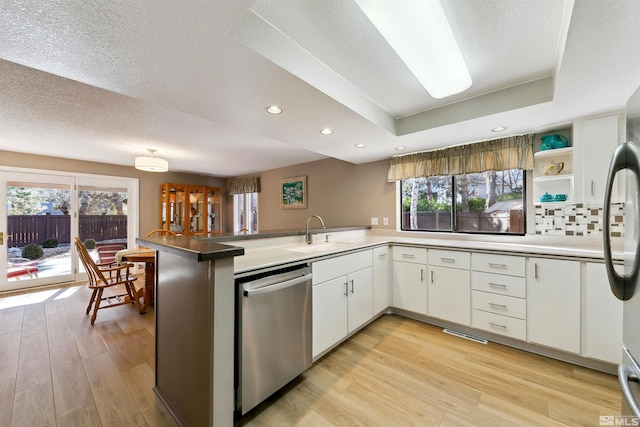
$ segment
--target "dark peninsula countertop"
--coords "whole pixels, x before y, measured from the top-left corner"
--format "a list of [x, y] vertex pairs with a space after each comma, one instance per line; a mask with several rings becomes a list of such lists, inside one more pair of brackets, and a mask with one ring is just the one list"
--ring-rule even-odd
[[136, 242], [147, 247], [198, 261], [207, 261], [244, 255], [244, 248], [219, 243], [219, 240], [204, 238], [195, 238], [191, 236], [157, 236], [153, 237], [140, 237], [136, 239]]

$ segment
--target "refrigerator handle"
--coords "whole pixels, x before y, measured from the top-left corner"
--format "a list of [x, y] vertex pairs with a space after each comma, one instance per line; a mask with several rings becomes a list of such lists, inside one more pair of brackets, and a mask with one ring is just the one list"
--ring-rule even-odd
[[613, 293], [617, 298], [624, 301], [630, 299], [634, 292], [636, 283], [638, 279], [640, 264], [637, 259], [640, 254], [640, 239], [638, 239], [633, 265], [629, 275], [621, 275], [616, 272], [613, 265], [610, 232], [610, 208], [612, 191], [616, 173], [622, 170], [626, 169], [632, 172], [635, 178], [637, 188], [640, 189], [640, 153], [635, 145], [630, 143], [623, 143], [616, 148], [612, 157], [608, 174], [605, 192], [605, 196], [603, 214], [603, 240], [605, 264], [610, 286]]
[[619, 381], [622, 391], [623, 397], [629, 407], [633, 413], [635, 417], [640, 417], [640, 408], [633, 395], [629, 383], [631, 381], [638, 382], [638, 377], [633, 367], [625, 364], [618, 365], [618, 373]]

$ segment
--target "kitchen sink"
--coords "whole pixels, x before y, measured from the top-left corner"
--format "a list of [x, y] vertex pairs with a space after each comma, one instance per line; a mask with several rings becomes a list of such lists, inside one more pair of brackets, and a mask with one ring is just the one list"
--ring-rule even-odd
[[351, 243], [339, 242], [321, 242], [323, 243], [307, 244], [293, 247], [285, 248], [285, 250], [293, 252], [308, 253], [321, 253], [350, 248], [350, 247], [355, 246]]

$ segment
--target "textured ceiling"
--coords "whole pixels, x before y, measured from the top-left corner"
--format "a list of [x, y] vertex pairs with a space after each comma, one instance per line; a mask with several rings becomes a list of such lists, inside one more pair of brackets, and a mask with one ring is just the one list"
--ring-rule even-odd
[[[510, 126], [504, 134], [538, 131], [582, 117], [622, 109], [628, 96], [640, 85], [640, 54], [634, 44], [640, 37], [640, 9], [635, 1], [557, 0], [519, 1], [442, 1], [474, 80], [470, 90], [443, 100], [434, 100], [418, 84], [351, 0], [178, 1], [134, 2], [69, 0], [62, 2], [3, 0], [0, 5], [0, 149], [127, 165], [151, 147], [170, 162], [170, 169], [221, 176], [234, 176], [330, 157], [358, 163], [384, 159], [399, 153], [393, 149], [401, 144], [410, 152], [496, 137], [489, 129], [499, 125]], [[285, 110], [279, 117], [266, 115], [263, 108], [275, 102]], [[326, 138], [318, 130], [333, 127], [334, 134]], [[361, 150], [353, 146], [359, 142], [367, 145]]]

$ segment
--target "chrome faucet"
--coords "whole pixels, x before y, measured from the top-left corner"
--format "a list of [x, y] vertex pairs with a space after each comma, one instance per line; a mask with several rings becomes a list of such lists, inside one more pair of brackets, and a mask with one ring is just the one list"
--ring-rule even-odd
[[306, 226], [306, 243], [308, 244], [312, 244], [312, 240], [311, 236], [309, 232], [309, 225], [310, 221], [314, 218], [317, 218], [320, 222], [323, 230], [324, 229], [326, 228], [323, 219], [318, 215], [313, 215], [307, 219]]

